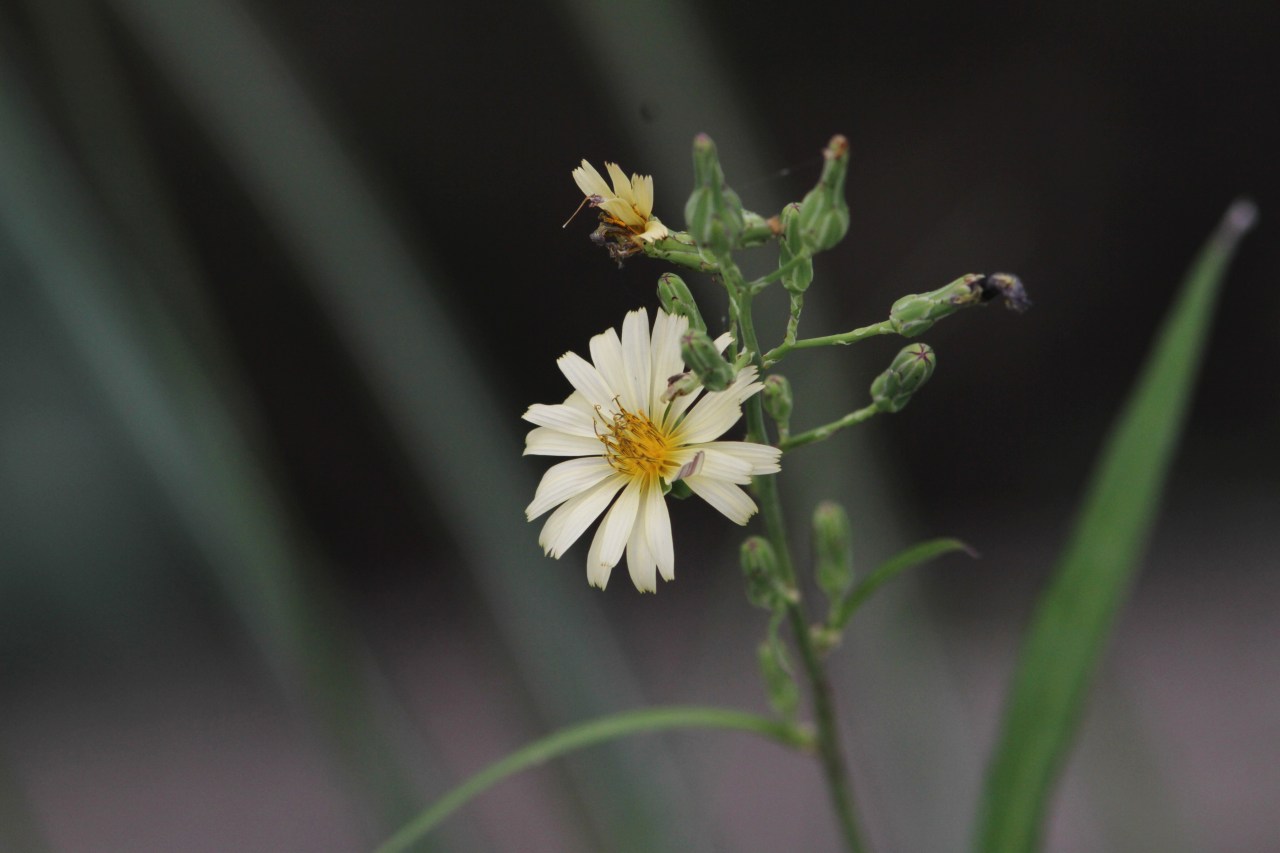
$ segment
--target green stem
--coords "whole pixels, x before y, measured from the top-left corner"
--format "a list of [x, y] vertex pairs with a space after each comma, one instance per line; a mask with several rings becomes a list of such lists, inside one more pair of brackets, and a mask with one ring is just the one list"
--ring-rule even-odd
[[794, 350], [837, 345], [848, 345], [867, 338], [887, 334], [895, 334], [896, 330], [891, 325], [889, 321], [883, 321], [872, 325], [855, 329], [845, 333], [806, 339], [783, 344], [766, 353], [763, 358], [766, 367], [774, 364], [787, 354]]
[[[852, 789], [843, 755], [830, 683], [814, 645], [798, 594], [786, 602], [787, 617], [808, 678], [817, 730], [817, 747], [830, 797], [848, 853], [862, 853], [865, 849], [854, 810]], [[797, 590], [795, 569], [787, 541], [785, 521], [775, 475], [752, 478], [768, 538], [776, 553], [785, 580]], [[760, 353], [751, 313], [750, 297], [739, 291], [738, 320], [744, 346], [752, 353]], [[746, 402], [749, 441], [768, 443], [761, 397], [757, 394]]]
[[864, 422], [880, 412], [874, 404], [852, 412], [837, 420], [824, 425], [790, 437], [777, 444], [784, 452], [792, 450], [804, 445], [824, 440], [839, 430]]
[[746, 284], [748, 292], [754, 295], [766, 289], [768, 285], [776, 281], [788, 272], [804, 263], [813, 260], [809, 254], [801, 253], [788, 262], [781, 265], [773, 271]]
[[508, 776], [576, 750], [634, 734], [680, 728], [720, 728], [751, 732], [786, 746], [800, 750], [813, 749], [812, 735], [792, 724], [734, 710], [708, 707], [665, 707], [619, 713], [565, 728], [530, 744], [479, 771], [415, 817], [378, 848], [374, 853], [397, 853], [408, 849], [425, 836], [445, 818], [476, 796]]

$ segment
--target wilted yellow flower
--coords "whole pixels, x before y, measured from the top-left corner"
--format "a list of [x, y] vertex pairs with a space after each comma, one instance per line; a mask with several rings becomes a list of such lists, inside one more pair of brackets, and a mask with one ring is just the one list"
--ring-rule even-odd
[[668, 230], [653, 214], [653, 177], [633, 174], [629, 180], [618, 164], [605, 162], [606, 169], [612, 180], [612, 188], [585, 158], [580, 167], [573, 170], [573, 178], [590, 204], [601, 211], [601, 218], [611, 225], [647, 242], [654, 242], [667, 236]]

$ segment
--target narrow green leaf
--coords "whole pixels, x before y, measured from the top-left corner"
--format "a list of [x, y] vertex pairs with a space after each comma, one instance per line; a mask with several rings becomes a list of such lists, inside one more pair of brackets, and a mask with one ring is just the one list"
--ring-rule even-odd
[[1155, 518], [1161, 492], [1187, 411], [1198, 364], [1206, 343], [1217, 292], [1239, 239], [1251, 226], [1257, 212], [1250, 202], [1235, 202], [1195, 262], [1095, 470], [1075, 530], [1028, 631], [1006, 709], [1002, 733], [987, 772], [974, 849], [986, 853], [1037, 850], [1049, 794], [1071, 744], [1094, 669], [1134, 575], [1145, 542]]
[[904, 571], [951, 552], [963, 551], [972, 556], [977, 556], [975, 551], [965, 543], [953, 538], [939, 538], [914, 545], [886, 561], [849, 591], [847, 595], [833, 608], [828, 624], [837, 629], [842, 628], [862, 604], [884, 584]]
[[512, 753], [476, 773], [417, 816], [377, 849], [376, 853], [396, 853], [410, 849], [444, 819], [476, 796], [492, 787], [506, 777], [574, 751], [630, 735], [679, 728], [717, 728], [748, 731], [792, 748], [807, 749], [812, 746], [811, 739], [804, 731], [789, 723], [734, 710], [706, 707], [666, 707], [637, 710], [595, 719], [559, 730]]

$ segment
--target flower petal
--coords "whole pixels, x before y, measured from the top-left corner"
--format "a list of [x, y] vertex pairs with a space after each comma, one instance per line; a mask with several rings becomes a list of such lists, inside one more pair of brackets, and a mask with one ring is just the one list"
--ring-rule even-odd
[[524, 455], [565, 456], [602, 456], [604, 451], [602, 443], [596, 438], [568, 434], [559, 430], [547, 427], [537, 427], [527, 434]]
[[658, 484], [652, 483], [647, 490], [640, 521], [648, 550], [664, 580], [670, 581], [674, 579], [674, 551], [672, 534], [668, 509], [661, 489]]
[[[628, 540], [633, 530], [639, 505], [640, 485], [633, 481], [628, 484], [605, 516], [597, 530], [588, 554], [587, 568], [589, 583], [603, 587], [609, 573], [622, 557]], [[625, 479], [619, 475], [619, 481]]]
[[668, 236], [669, 232], [666, 226], [655, 217], [650, 217], [645, 222], [642, 230], [637, 235], [640, 239], [651, 243], [662, 239]]
[[692, 491], [732, 521], [741, 525], [747, 522], [757, 509], [753, 501], [736, 485], [702, 475], [695, 475], [684, 480]]
[[[749, 476], [755, 476], [780, 472], [780, 459], [782, 452], [779, 448], [759, 443], [738, 441], [714, 441], [697, 446], [709, 455], [713, 452], [729, 455], [749, 465]], [[710, 473], [704, 468], [701, 473]]]
[[742, 370], [732, 384], [723, 391], [707, 393], [688, 413], [679, 430], [679, 440], [685, 444], [697, 444], [718, 438], [741, 418], [741, 403], [764, 387], [755, 381], [756, 371], [754, 367], [747, 367]]
[[614, 398], [627, 410], [635, 411], [639, 408], [637, 397], [632, 388], [631, 378], [624, 361], [622, 344], [616, 331], [612, 328], [591, 338], [589, 345], [593, 364], [612, 393], [609, 403], [612, 408], [616, 406]]
[[574, 388], [581, 393], [590, 405], [605, 408], [609, 407], [616, 392], [610, 388], [602, 375], [592, 364], [573, 352], [567, 352], [557, 360], [557, 365]]
[[570, 460], [556, 464], [545, 472], [537, 488], [534, 499], [525, 510], [527, 519], [531, 521], [554, 507], [579, 494], [587, 491], [615, 471], [602, 457], [584, 457]]
[[643, 527], [643, 516], [644, 508], [642, 504], [636, 527], [628, 541], [626, 551], [626, 558], [629, 574], [637, 590], [644, 592], [656, 592], [656, 564], [648, 547]]
[[604, 179], [599, 173], [588, 161], [583, 159], [580, 167], [573, 169], [572, 175], [580, 190], [587, 196], [597, 195], [604, 197], [611, 197], [613, 193]]
[[527, 421], [536, 425], [549, 428], [574, 436], [582, 436], [594, 438], [596, 434], [596, 426], [589, 409], [585, 410], [581, 407], [564, 404], [556, 405], [532, 404], [522, 417]]
[[616, 163], [606, 162], [605, 166], [613, 185], [613, 195], [632, 205], [635, 201], [631, 182], [627, 177], [625, 173]]
[[650, 405], [657, 405], [670, 377], [681, 372], [684, 368], [680, 348], [680, 338], [688, 329], [688, 319], [677, 315], [668, 315], [663, 309], [658, 309], [653, 328], [651, 347], [651, 380]]
[[651, 340], [647, 312], [642, 308], [628, 313], [623, 321], [622, 338], [623, 359], [636, 396], [637, 410], [647, 415], [652, 414], [651, 381]]
[[654, 197], [652, 176], [633, 175], [631, 179], [632, 195], [639, 215], [648, 218], [652, 221], [656, 221], [651, 218]]
[[608, 505], [614, 495], [626, 482], [625, 478], [619, 475], [606, 479], [589, 490], [563, 503], [547, 520], [539, 536], [539, 543], [546, 553], [557, 559], [564, 554]]

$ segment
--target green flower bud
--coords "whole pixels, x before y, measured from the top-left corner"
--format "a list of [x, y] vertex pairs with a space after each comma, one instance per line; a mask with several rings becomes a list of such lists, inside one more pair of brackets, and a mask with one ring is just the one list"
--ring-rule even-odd
[[923, 294], [913, 294], [899, 298], [890, 309], [889, 321], [895, 332], [905, 337], [913, 337], [929, 329], [936, 321], [983, 300], [984, 285], [988, 277], [978, 274], [968, 274], [939, 289]]
[[685, 215], [690, 235], [700, 244], [707, 246], [715, 253], [723, 255], [736, 246], [745, 227], [744, 212], [738, 195], [726, 186], [714, 142], [705, 134], [700, 134], [694, 139], [693, 152], [695, 179], [695, 187], [685, 207]]
[[825, 501], [816, 506], [812, 521], [817, 583], [829, 600], [833, 602], [838, 600], [852, 583], [854, 575], [852, 544], [852, 527], [846, 511], [837, 503]]
[[705, 331], [691, 328], [681, 339], [681, 349], [684, 362], [697, 376], [709, 391], [721, 391], [728, 387], [736, 376], [736, 372], [731, 364], [726, 361]]
[[690, 328], [705, 331], [706, 327], [689, 288], [682, 278], [672, 273], [665, 273], [658, 279], [658, 294], [661, 305], [668, 314], [682, 316], [688, 319]]
[[759, 214], [744, 209], [743, 214], [744, 228], [741, 237], [740, 244], [742, 248], [754, 247], [766, 244], [770, 240], [777, 236], [776, 220], [767, 219]]
[[746, 579], [746, 593], [751, 604], [771, 611], [779, 609], [785, 602], [778, 583], [779, 565], [775, 551], [768, 540], [760, 536], [752, 536], [745, 539], [740, 548], [740, 561], [742, 570]]
[[844, 186], [848, 163], [848, 143], [845, 137], [837, 135], [832, 138], [824, 152], [824, 169], [818, 184], [807, 194], [801, 203], [798, 222], [800, 240], [811, 255], [829, 249], [840, 241], [848, 231], [850, 218], [848, 207], [844, 197]]
[[936, 363], [936, 357], [933, 349], [924, 343], [915, 343], [901, 350], [889, 367], [874, 380], [870, 390], [873, 401], [879, 411], [888, 413], [897, 412], [906, 406], [912, 395], [932, 376]]
[[766, 411], [783, 430], [789, 428], [789, 421], [793, 407], [793, 394], [789, 381], [783, 376], [779, 374], [771, 374], [764, 380], [763, 397], [763, 405]]
[[799, 223], [799, 205], [791, 204], [784, 208], [780, 221], [784, 236], [779, 247], [779, 267], [785, 270], [781, 278], [784, 288], [792, 294], [802, 294], [812, 282], [814, 272], [813, 263], [804, 244]]
[[799, 691], [791, 672], [791, 668], [786, 657], [785, 648], [775, 636], [762, 642], [758, 650], [758, 658], [769, 702], [775, 711], [784, 718], [794, 718], [799, 702]]

